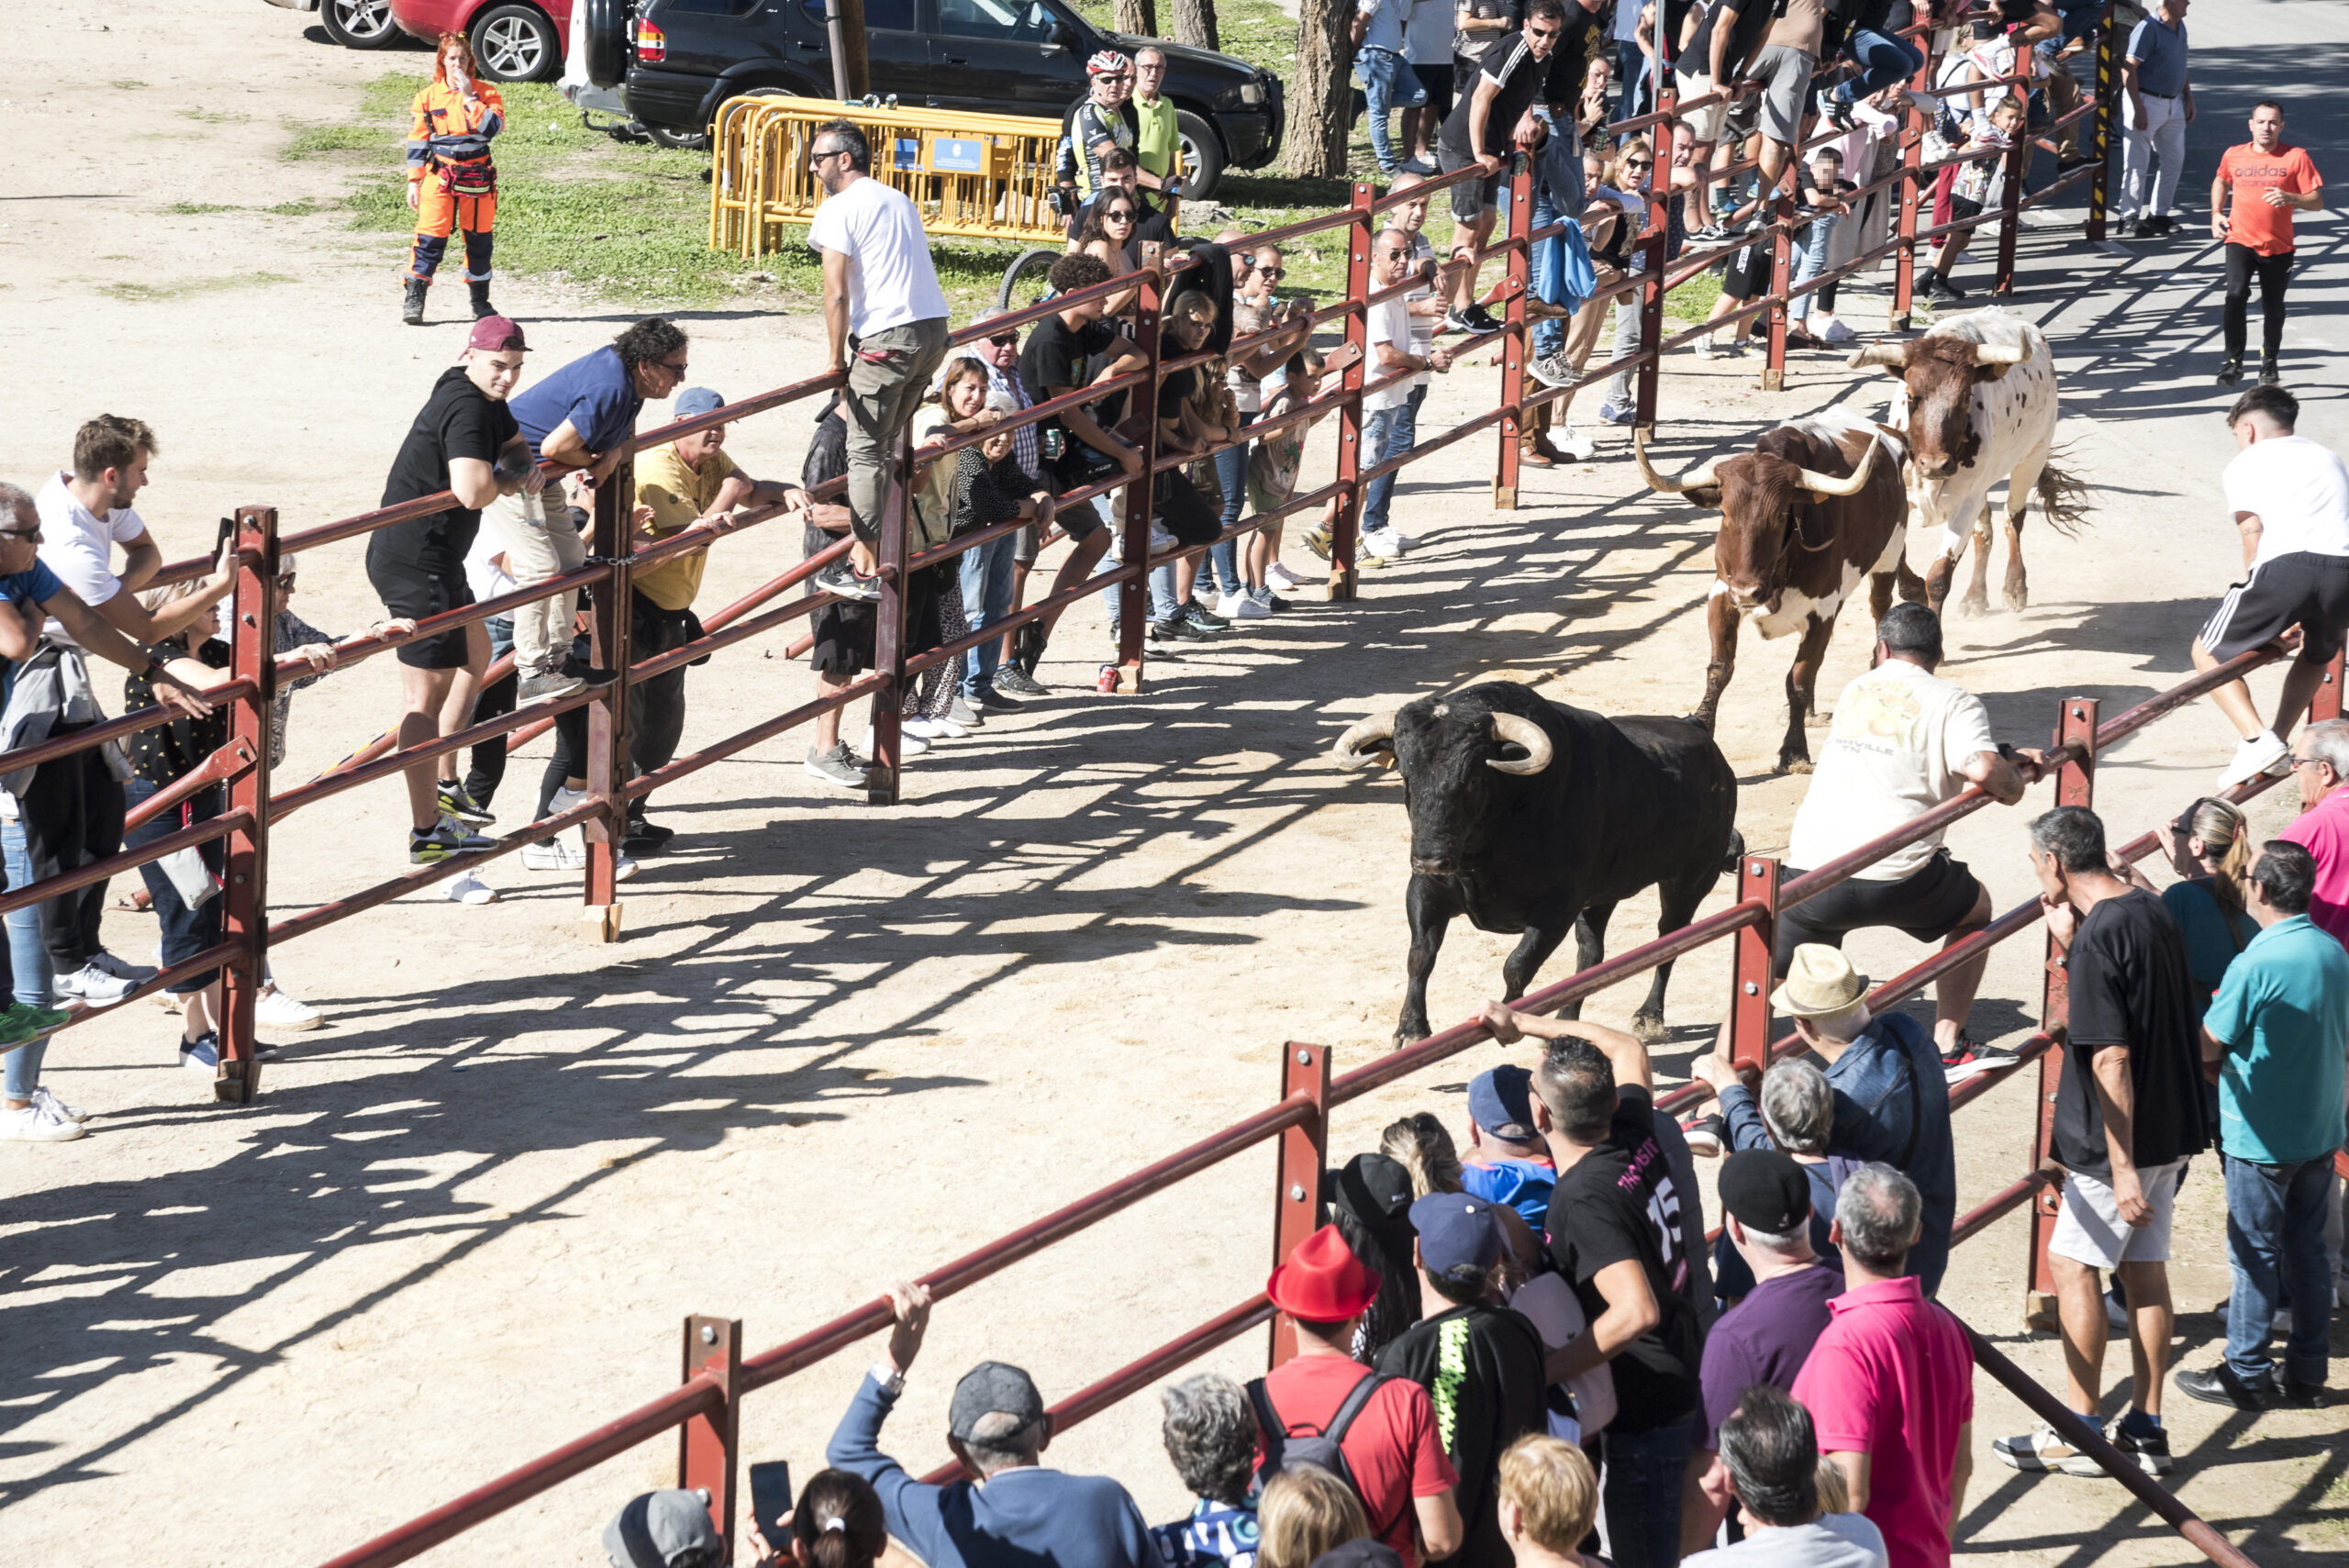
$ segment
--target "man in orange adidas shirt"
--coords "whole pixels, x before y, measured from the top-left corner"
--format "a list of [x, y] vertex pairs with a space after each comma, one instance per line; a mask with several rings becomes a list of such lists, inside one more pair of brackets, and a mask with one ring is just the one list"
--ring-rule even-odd
[[452, 228], [462, 230], [473, 316], [476, 320], [496, 314], [489, 297], [496, 180], [489, 142], [504, 128], [504, 101], [495, 88], [480, 82], [470, 46], [462, 35], [450, 33], [440, 39], [432, 80], [414, 96], [412, 126], [406, 147], [408, 183], [407, 204], [418, 216], [406, 283], [403, 318], [409, 325], [422, 325], [428, 288], [444, 255]]
[[2321, 211], [2322, 181], [2305, 150], [2283, 141], [2284, 116], [2280, 104], [2264, 99], [2255, 105], [2249, 122], [2252, 141], [2230, 148], [2221, 158], [2211, 191], [2212, 236], [2225, 242], [2227, 289], [2224, 310], [2225, 360], [2216, 381], [2227, 386], [2240, 381], [2246, 344], [2248, 295], [2254, 272], [2259, 280], [2263, 313], [2263, 357], [2259, 385], [2279, 384], [2278, 357], [2285, 321], [2285, 291], [2294, 255], [2294, 213]]

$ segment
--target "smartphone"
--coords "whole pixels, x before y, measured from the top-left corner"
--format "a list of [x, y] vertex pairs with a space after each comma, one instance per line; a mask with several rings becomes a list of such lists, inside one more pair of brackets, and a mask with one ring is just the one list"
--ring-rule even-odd
[[224, 517], [219, 519], [211, 557], [217, 562], [221, 551], [236, 535], [238, 528], [237, 520], [233, 517]]
[[787, 1533], [778, 1522], [795, 1506], [787, 1461], [756, 1462], [748, 1467], [752, 1522], [770, 1546], [780, 1551], [787, 1551]]

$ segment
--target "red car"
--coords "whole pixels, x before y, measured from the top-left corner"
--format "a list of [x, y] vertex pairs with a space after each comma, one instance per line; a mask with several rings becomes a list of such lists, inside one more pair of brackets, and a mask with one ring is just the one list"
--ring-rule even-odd
[[429, 42], [449, 32], [462, 32], [468, 38], [482, 75], [495, 83], [553, 79], [562, 73], [573, 0], [391, 0], [391, 18], [402, 31]]

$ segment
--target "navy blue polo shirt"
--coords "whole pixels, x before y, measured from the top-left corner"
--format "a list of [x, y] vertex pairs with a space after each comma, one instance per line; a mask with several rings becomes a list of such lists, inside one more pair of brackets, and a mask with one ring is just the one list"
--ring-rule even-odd
[[2138, 62], [2138, 83], [2141, 93], [2166, 99], [2181, 96], [2188, 76], [2188, 32], [2182, 21], [2175, 29], [2166, 26], [2156, 13], [2147, 15], [2131, 32], [2125, 56]]
[[617, 349], [608, 345], [562, 367], [508, 400], [507, 405], [535, 459], [540, 457], [540, 444], [552, 430], [568, 420], [593, 451], [600, 454], [632, 434], [643, 400]]

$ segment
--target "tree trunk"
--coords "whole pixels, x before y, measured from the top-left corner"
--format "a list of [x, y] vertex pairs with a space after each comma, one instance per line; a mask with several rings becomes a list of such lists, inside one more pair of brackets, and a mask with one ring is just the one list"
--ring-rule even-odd
[[1296, 71], [1289, 81], [1287, 144], [1284, 162], [1285, 172], [1300, 178], [1337, 178], [1345, 175], [1352, 106], [1350, 21], [1353, 7], [1344, 0], [1302, 0], [1298, 28]]
[[1116, 0], [1114, 10], [1116, 27], [1119, 31], [1141, 37], [1158, 37], [1154, 0]]
[[1173, 0], [1174, 37], [1180, 43], [1219, 52], [1220, 47], [1214, 0]]
[[863, 0], [834, 0], [840, 18], [839, 67], [835, 72], [836, 91], [844, 87], [844, 98], [861, 98], [871, 92]]

